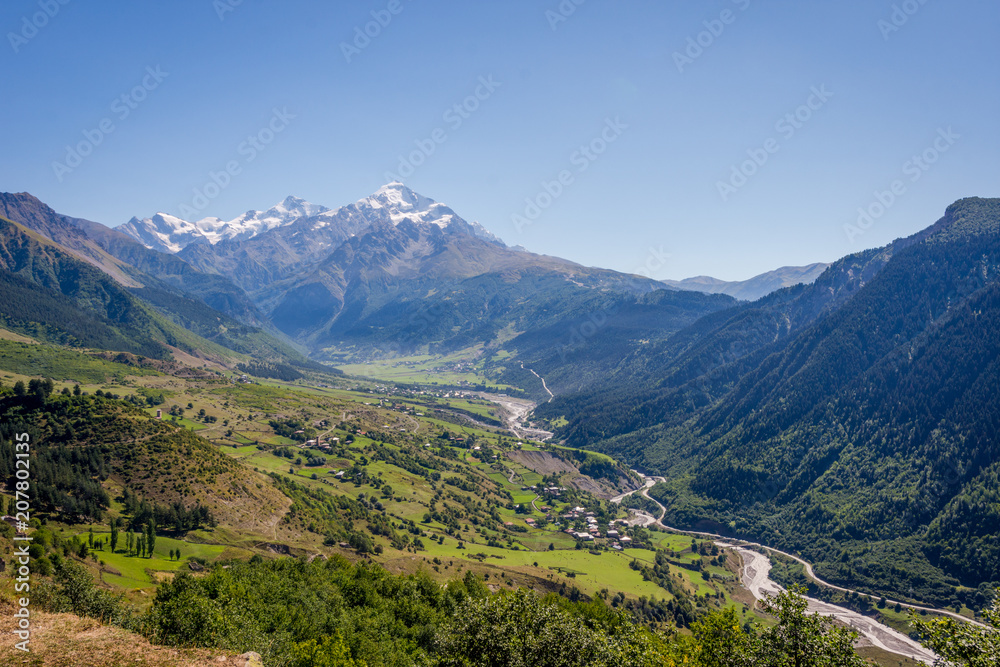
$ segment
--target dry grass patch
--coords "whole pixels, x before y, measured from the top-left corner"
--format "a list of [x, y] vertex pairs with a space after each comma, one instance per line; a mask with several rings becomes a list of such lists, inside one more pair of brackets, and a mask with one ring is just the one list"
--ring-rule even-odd
[[118, 628], [105, 626], [94, 620], [81, 618], [71, 614], [50, 614], [33, 611], [29, 654], [15, 649], [12, 633], [15, 627], [11, 613], [13, 609], [9, 607], [1, 611], [0, 632], [7, 638], [0, 646], [0, 664], [13, 666], [76, 667], [120, 667], [140, 665], [148, 667], [246, 667], [247, 661], [231, 654], [201, 649], [180, 649], [153, 645], [139, 635]]

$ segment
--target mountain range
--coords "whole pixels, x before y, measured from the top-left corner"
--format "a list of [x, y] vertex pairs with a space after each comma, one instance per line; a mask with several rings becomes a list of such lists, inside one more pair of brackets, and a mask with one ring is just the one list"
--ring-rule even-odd
[[[595, 336], [631, 350], [642, 341], [659, 340], [707, 313], [735, 303], [728, 297], [673, 290], [654, 280], [581, 265], [509, 247], [477, 223], [469, 223], [446, 206], [418, 194], [399, 183], [390, 183], [369, 197], [335, 210], [290, 197], [268, 211], [250, 211], [229, 223], [210, 218], [190, 223], [162, 213], [112, 229], [100, 223], [59, 214], [28, 193], [0, 195], [0, 215], [56, 244], [61, 252], [104, 273], [154, 314], [239, 354], [255, 354], [266, 363], [310, 365], [304, 354], [321, 361], [355, 361], [390, 355], [475, 349], [494, 375], [526, 380], [531, 394], [543, 392], [542, 385], [520, 366], [502, 362], [513, 349], [523, 349], [529, 360], [564, 355], [579, 321], [612, 308], [621, 315]], [[576, 360], [573, 387], [608, 370], [609, 356]]]
[[161, 358], [187, 355], [232, 366], [242, 363], [287, 379], [328, 368], [316, 362], [341, 363], [415, 354], [469, 353], [482, 377], [545, 401], [534, 412], [567, 444], [606, 452], [668, 480], [653, 489], [672, 524], [753, 538], [806, 554], [826, 579], [947, 605], [999, 579], [1000, 493], [995, 395], [999, 380], [1000, 199], [967, 198], [952, 204], [937, 222], [915, 235], [823, 265], [782, 268], [739, 284], [698, 278], [671, 285], [508, 247], [485, 229], [396, 182], [368, 197], [335, 210], [291, 198], [264, 212], [251, 211], [231, 222], [208, 219], [191, 223], [160, 214], [115, 228], [57, 213], [27, 193], [0, 195], [1, 325], [41, 340]]
[[367, 359], [373, 355], [421, 351], [446, 352], [481, 345], [493, 350], [511, 338], [527, 335], [522, 341], [526, 350], [541, 339], [550, 355], [558, 351], [551, 331], [569, 332], [578, 318], [603, 307], [596, 303], [610, 300], [623, 308], [643, 310], [636, 335], [658, 339], [712, 309], [731, 302], [670, 290], [653, 280], [580, 265], [510, 247], [479, 224], [468, 222], [450, 208], [395, 182], [354, 203], [334, 210], [291, 197], [267, 211], [251, 211], [228, 223], [212, 217], [190, 223], [162, 213], [140, 220], [135, 218], [117, 229], [153, 250], [171, 253], [201, 274], [230, 279], [265, 316], [267, 321], [318, 359], [334, 361]]
[[[216, 244], [226, 240], [245, 241], [278, 228], [287, 226], [307, 218], [309, 223], [298, 225], [294, 233], [315, 233], [321, 229], [332, 225], [353, 234], [366, 226], [387, 219], [397, 225], [405, 220], [418, 224], [429, 224], [445, 229], [455, 226], [487, 240], [503, 245], [502, 241], [476, 222], [469, 224], [448, 207], [418, 194], [398, 182], [392, 182], [352, 205], [335, 210], [291, 196], [266, 211], [251, 210], [232, 220], [224, 221], [216, 217], [208, 217], [190, 222], [163, 212], [141, 219], [134, 217], [118, 229], [151, 249], [163, 252], [176, 253], [193, 244]], [[359, 218], [353, 224], [345, 222], [344, 209], [348, 209]]]

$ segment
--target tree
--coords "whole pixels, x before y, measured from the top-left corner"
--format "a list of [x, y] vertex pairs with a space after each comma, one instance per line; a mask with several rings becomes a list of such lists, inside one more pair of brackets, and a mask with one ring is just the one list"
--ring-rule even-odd
[[17, 381], [14, 385], [13, 389], [16, 396], [20, 397], [24, 397], [27, 393], [27, 389], [23, 381]]
[[923, 642], [943, 659], [940, 667], [996, 667], [1000, 658], [1000, 589], [989, 610], [982, 612], [987, 627], [975, 626], [969, 623], [957, 621], [951, 618], [939, 618], [931, 620], [923, 620], [911, 612], [911, 624], [920, 632]]
[[119, 535], [118, 522], [118, 518], [113, 518], [110, 523], [111, 530], [110, 537], [110, 544], [111, 552], [114, 553], [118, 542]]
[[741, 626], [734, 608], [729, 608], [709, 614], [700, 621], [691, 625], [692, 639], [690, 645], [682, 639], [682, 654], [687, 653], [690, 662], [701, 667], [754, 667], [757, 663], [757, 657], [760, 652], [760, 641], [755, 632], [749, 631]]
[[51, 395], [54, 390], [54, 382], [50, 379], [33, 379], [29, 381], [27, 388], [27, 394], [31, 395], [41, 400], [43, 400]]
[[804, 588], [794, 585], [790, 590], [765, 599], [762, 604], [765, 611], [777, 617], [778, 625], [763, 632], [760, 637], [759, 652], [755, 664], [764, 667], [864, 667], [867, 663], [856, 654], [852, 645], [858, 634], [845, 628], [836, 628], [832, 619], [815, 614], [806, 614], [807, 602], [803, 596]]
[[468, 600], [448, 624], [439, 629], [435, 642], [441, 666], [511, 667], [517, 665], [531, 665], [535, 667], [579, 667], [643, 666], [664, 663], [656, 659], [656, 650], [646, 635], [633, 625], [622, 620], [613, 638], [600, 629], [592, 629], [582, 620], [561, 610], [556, 604], [543, 601], [530, 590], [520, 589], [485, 598]]
[[147, 527], [146, 534], [146, 542], [148, 554], [148, 557], [152, 557], [155, 546], [156, 538], [156, 524], [155, 519], [151, 519]]
[[289, 655], [291, 667], [366, 667], [367, 663], [363, 661], [357, 661], [351, 658], [350, 652], [343, 640], [339, 635], [325, 637], [319, 641], [312, 639], [294, 645]]

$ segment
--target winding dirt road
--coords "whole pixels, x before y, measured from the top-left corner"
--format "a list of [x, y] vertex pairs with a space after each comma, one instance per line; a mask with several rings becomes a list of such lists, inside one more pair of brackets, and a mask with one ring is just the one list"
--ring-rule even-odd
[[[549, 395], [549, 402], [554, 399], [554, 395], [549, 389], [544, 378], [531, 368], [525, 370], [527, 370], [537, 377], [541, 381], [543, 388]], [[525, 369], [523, 362], [520, 362], [521, 369]]]

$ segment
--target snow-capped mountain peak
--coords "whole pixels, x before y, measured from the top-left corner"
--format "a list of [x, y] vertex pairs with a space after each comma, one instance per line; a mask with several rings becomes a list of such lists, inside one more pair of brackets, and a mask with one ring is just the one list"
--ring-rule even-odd
[[215, 217], [208, 217], [192, 222], [161, 212], [145, 219], [134, 217], [118, 229], [127, 234], [149, 247], [162, 252], [175, 253], [194, 243], [204, 243], [215, 244], [221, 241], [231, 239], [245, 240], [305, 217], [311, 217], [327, 211], [327, 207], [311, 203], [298, 197], [290, 196], [265, 211], [249, 210], [240, 216], [228, 221]]
[[418, 194], [400, 182], [394, 181], [383, 186], [372, 195], [358, 201], [355, 205], [362, 210], [376, 210], [383, 209], [389, 216], [393, 223], [397, 225], [406, 220], [418, 225], [435, 225], [445, 230], [453, 226], [462, 227], [473, 235], [488, 241], [504, 245], [502, 241], [477, 222], [468, 223], [446, 205]]
[[411, 222], [433, 224], [443, 228], [448, 226], [453, 220], [461, 220], [454, 211], [445, 205], [420, 195], [399, 182], [394, 181], [383, 186], [371, 196], [359, 200], [356, 205], [360, 208], [383, 209], [388, 213], [393, 223], [397, 225], [404, 220], [410, 220]]
[[192, 244], [215, 244], [227, 240], [243, 241], [302, 220], [315, 219], [307, 225], [314, 231], [335, 223], [346, 211], [353, 210], [371, 223], [387, 219], [395, 225], [407, 221], [418, 226], [432, 225], [447, 230], [470, 234], [493, 243], [504, 245], [502, 241], [476, 222], [469, 223], [460, 217], [449, 207], [419, 194], [399, 182], [392, 182], [383, 186], [373, 194], [358, 201], [354, 205], [335, 210], [291, 196], [265, 211], [249, 210], [236, 218], [227, 221], [216, 217], [208, 217], [192, 222], [162, 212], [145, 219], [133, 218], [118, 229], [152, 249], [173, 254]]

